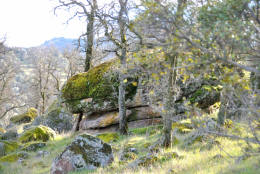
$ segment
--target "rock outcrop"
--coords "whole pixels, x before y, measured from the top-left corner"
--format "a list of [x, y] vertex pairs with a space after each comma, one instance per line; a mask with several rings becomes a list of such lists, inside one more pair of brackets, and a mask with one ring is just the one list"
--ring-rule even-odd
[[[92, 114], [88, 116], [85, 116], [83, 120], [81, 121], [80, 125], [80, 129], [82, 130], [93, 129], [109, 127], [109, 126], [118, 124], [119, 122], [119, 115], [118, 111], [112, 111], [114, 112], [109, 112], [102, 114]], [[140, 107], [132, 108], [128, 109], [127, 112], [128, 121], [131, 122], [135, 123], [142, 122], [143, 119], [146, 122], [150, 122], [153, 120], [157, 120], [160, 118], [160, 114], [158, 112], [154, 112], [152, 108], [147, 106], [142, 106], [144, 107]], [[153, 122], [156, 123], [156, 122], [157, 121]]]
[[[113, 125], [119, 123], [119, 114], [116, 110], [115, 112], [111, 112], [102, 114], [95, 114], [88, 116], [85, 117], [80, 123], [80, 129], [85, 130], [89, 129], [102, 128], [109, 127], [107, 126]], [[126, 113], [127, 117], [131, 114], [131, 113], [130, 109], [129, 111], [128, 109]]]
[[99, 167], [104, 167], [108, 165], [113, 162], [113, 156], [111, 146], [108, 144], [103, 142], [99, 139], [95, 137], [86, 134], [78, 136], [69, 146], [66, 147], [66, 148], [59, 156], [55, 158], [52, 164], [51, 170], [50, 174], [66, 174], [72, 171], [80, 170], [85, 169], [91, 170], [95, 169]]
[[[62, 93], [61, 97], [69, 111], [75, 114], [80, 114], [75, 130], [79, 129], [83, 130], [107, 128], [117, 125], [119, 121], [118, 106], [118, 75], [116, 71], [117, 60], [103, 63], [91, 69], [87, 72], [76, 75], [69, 79], [62, 89]], [[150, 107], [147, 98], [149, 91], [144, 84], [148, 81], [147, 77], [143, 77], [135, 78], [136, 74], [132, 76], [134, 77], [126, 79], [126, 103], [128, 120], [130, 127], [136, 127], [145, 125], [161, 123], [161, 116], [162, 106]], [[177, 115], [183, 114], [189, 110], [184, 104], [187, 99], [191, 104], [195, 104], [202, 109], [208, 112], [208, 107], [219, 101], [221, 87], [216, 80], [212, 79], [194, 80], [191, 79], [184, 84], [180, 81], [178, 83], [180, 90], [176, 96], [175, 113]], [[157, 96], [156, 100], [163, 101], [163, 95]]]

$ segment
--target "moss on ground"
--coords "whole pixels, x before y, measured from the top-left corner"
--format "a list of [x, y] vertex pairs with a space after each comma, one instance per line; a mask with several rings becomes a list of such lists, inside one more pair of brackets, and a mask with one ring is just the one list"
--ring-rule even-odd
[[114, 142], [118, 141], [119, 139], [119, 134], [117, 133], [102, 133], [104, 134], [100, 134], [95, 137], [102, 139], [101, 140], [107, 143]]
[[18, 142], [14, 141], [0, 140], [0, 143], [3, 143], [4, 144], [4, 148], [5, 154], [6, 154], [16, 151], [20, 146]]
[[11, 117], [10, 120], [12, 122], [16, 124], [27, 123], [28, 123], [34, 120], [37, 116], [37, 110], [34, 108], [30, 108], [27, 110], [28, 111], [24, 113], [16, 116]]
[[150, 126], [141, 128], [137, 128], [130, 130], [130, 133], [137, 135], [141, 135], [149, 133], [147, 134], [152, 135], [156, 133], [162, 129], [162, 125], [157, 125], [155, 126]]
[[28, 157], [28, 154], [24, 152], [16, 152], [18, 153], [13, 153], [2, 157], [0, 158], [0, 162], [15, 162], [19, 159], [21, 158], [24, 159]]

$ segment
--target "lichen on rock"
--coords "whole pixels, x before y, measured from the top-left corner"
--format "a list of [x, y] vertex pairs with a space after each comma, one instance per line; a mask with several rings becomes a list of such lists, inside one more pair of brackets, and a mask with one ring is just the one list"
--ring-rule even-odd
[[79, 136], [57, 157], [55, 159], [52, 164], [51, 170], [51, 174], [66, 174], [72, 171], [86, 169], [91, 170], [95, 169], [99, 167], [104, 167], [112, 163], [113, 159], [112, 149], [111, 146], [99, 139], [95, 137], [85, 134]]

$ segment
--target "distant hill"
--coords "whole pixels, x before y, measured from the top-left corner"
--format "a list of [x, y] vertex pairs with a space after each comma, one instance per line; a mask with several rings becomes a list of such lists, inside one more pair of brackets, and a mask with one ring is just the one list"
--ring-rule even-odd
[[41, 46], [47, 46], [45, 47], [53, 46], [57, 48], [58, 50], [62, 51], [68, 47], [76, 47], [77, 41], [77, 39], [66, 38], [62, 37], [57, 37], [59, 38], [54, 38], [50, 40], [44, 42]]

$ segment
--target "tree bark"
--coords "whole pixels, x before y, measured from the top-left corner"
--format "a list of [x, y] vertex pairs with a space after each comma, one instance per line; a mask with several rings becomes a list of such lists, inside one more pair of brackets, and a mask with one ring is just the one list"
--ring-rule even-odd
[[95, 16], [95, 12], [97, 4], [96, 0], [93, 0], [93, 6], [91, 7], [91, 11], [89, 15], [88, 16], [87, 33], [87, 39], [86, 50], [85, 50], [86, 52], [85, 67], [84, 71], [86, 72], [90, 69], [91, 63], [92, 58], [93, 60], [93, 48], [94, 32], [94, 26]]
[[168, 56], [168, 58], [170, 62], [171, 68], [169, 73], [168, 82], [167, 94], [165, 108], [166, 113], [165, 114], [163, 117], [163, 125], [164, 123], [163, 132], [163, 140], [162, 145], [165, 147], [169, 147], [171, 144], [171, 142], [172, 120], [171, 118], [173, 117], [174, 109], [173, 104], [175, 103], [174, 94], [174, 86], [176, 82], [177, 74], [176, 69], [174, 69], [177, 65], [177, 56], [171, 57], [172, 56]]
[[83, 117], [83, 113], [81, 112], [78, 117], [75, 128], [75, 132], [79, 131], [80, 123], [81, 122]]
[[124, 82], [124, 75], [125, 74], [121, 73], [119, 75], [120, 86], [119, 84], [119, 96], [118, 100], [119, 108], [119, 130], [120, 134], [124, 134], [123, 135], [127, 134], [128, 127], [127, 126], [126, 110], [125, 99], [125, 94], [126, 86]]
[[[171, 138], [172, 124], [171, 117], [172, 119], [174, 112], [175, 114], [174, 108], [173, 106], [175, 102], [174, 93], [174, 85], [176, 84], [177, 74], [175, 67], [177, 67], [177, 60], [178, 54], [177, 50], [173, 50], [173, 52], [169, 53], [166, 55], [171, 67], [170, 69], [168, 83], [166, 100], [165, 107], [165, 114], [163, 117], [164, 128], [163, 129], [163, 140], [162, 145], [167, 148], [168, 147], [171, 145]], [[183, 25], [181, 23], [183, 20], [184, 10], [187, 4], [187, 0], [178, 0], [177, 3], [178, 3], [176, 15], [176, 22], [179, 26]]]
[[122, 70], [119, 75], [119, 79], [120, 83], [119, 88], [119, 96], [118, 100], [119, 110], [119, 130], [120, 134], [124, 135], [127, 134], [128, 129], [127, 125], [126, 110], [125, 99], [126, 83], [124, 82], [125, 78], [126, 62], [127, 45], [126, 34], [126, 22], [123, 16], [123, 15], [128, 13], [126, 13], [126, 9], [127, 1], [119, 0], [120, 8], [118, 19], [118, 23], [120, 32], [120, 39], [121, 45], [120, 43], [121, 49], [121, 54], [119, 55], [120, 61], [121, 66]]

